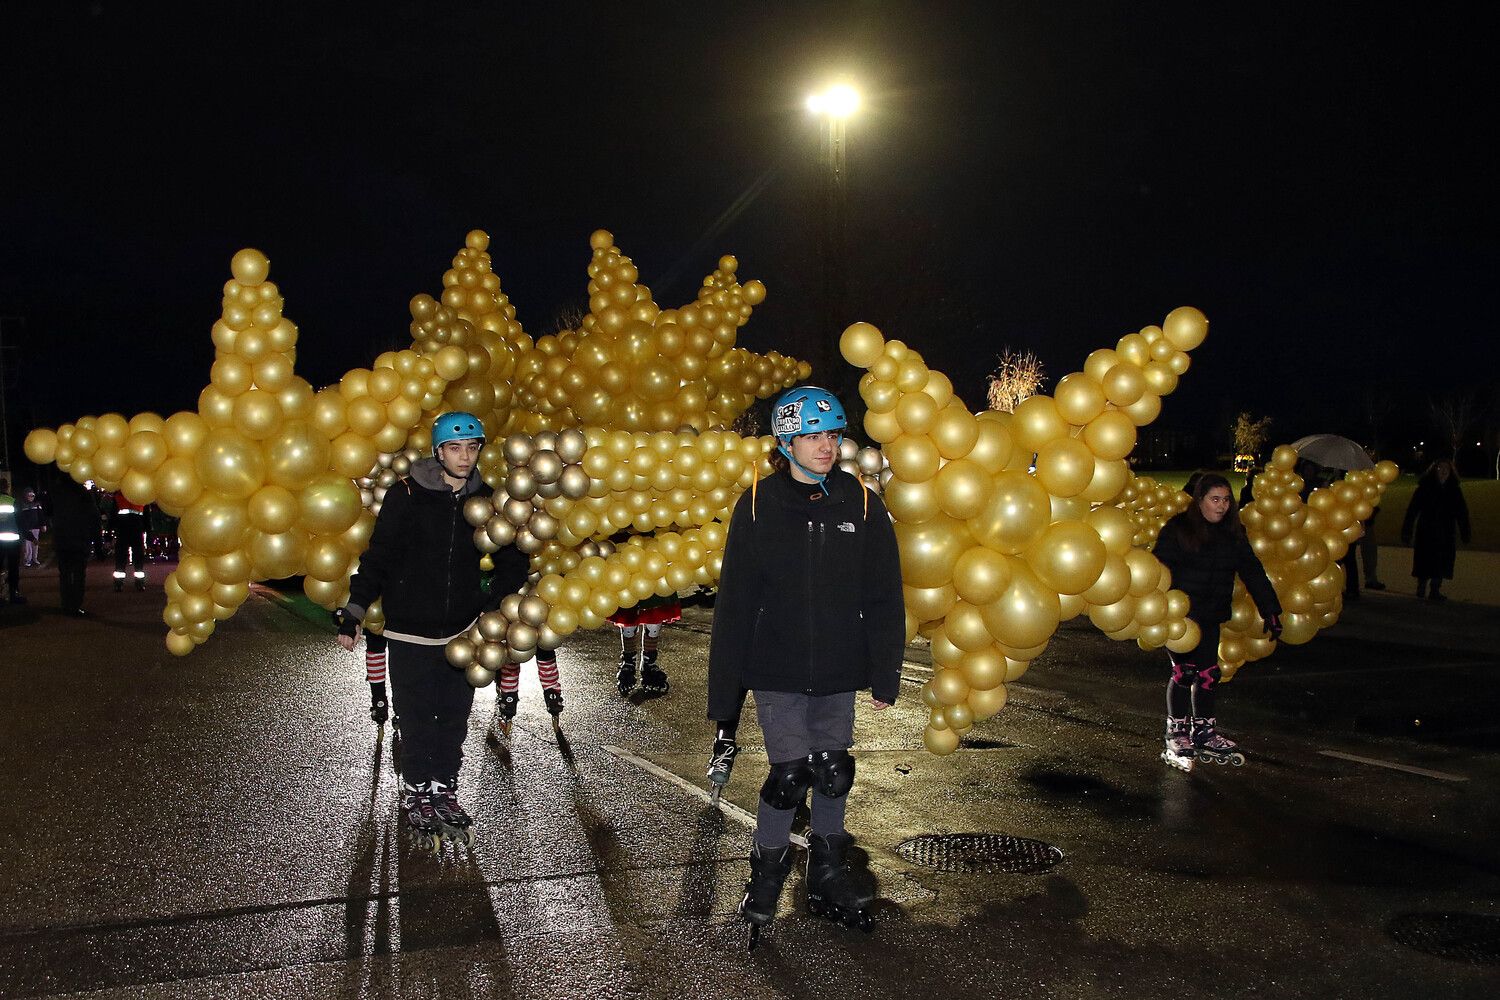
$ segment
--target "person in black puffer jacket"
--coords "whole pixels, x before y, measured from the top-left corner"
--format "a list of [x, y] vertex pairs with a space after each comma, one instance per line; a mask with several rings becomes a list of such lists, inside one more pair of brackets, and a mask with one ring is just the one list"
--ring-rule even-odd
[[472, 529], [462, 515], [465, 500], [492, 493], [475, 468], [485, 434], [479, 419], [467, 413], [447, 413], [435, 419], [432, 433], [434, 456], [413, 462], [410, 474], [387, 490], [368, 548], [351, 583], [349, 604], [335, 613], [341, 647], [353, 651], [359, 623], [374, 600], [382, 599], [390, 685], [402, 721], [403, 809], [409, 825], [419, 834], [432, 837], [443, 826], [464, 834], [472, 822], [457, 802], [456, 785], [474, 692], [463, 671], [451, 667], [445, 656], [446, 642], [467, 630], [482, 612], [498, 605], [501, 596], [519, 590], [527, 578], [528, 559], [512, 546], [492, 555], [495, 568], [489, 593], [485, 593]]
[[719, 741], [730, 738], [745, 692], [752, 690], [771, 768], [761, 790], [749, 881], [740, 912], [756, 931], [772, 919], [790, 864], [789, 836], [794, 813], [812, 788], [810, 852], [807, 884], [809, 909], [833, 918], [867, 925], [871, 893], [849, 869], [846, 855], [852, 840], [843, 827], [847, 797], [854, 779], [853, 726], [856, 691], [871, 689], [873, 708], [881, 711], [897, 699], [905, 640], [899, 556], [894, 532], [882, 501], [852, 476], [834, 468], [846, 419], [838, 399], [823, 389], [802, 386], [785, 392], [773, 409], [773, 431], [789, 466], [754, 484], [736, 503], [727, 538], [710, 647], [708, 716], [719, 724]]
[[1189, 772], [1196, 758], [1244, 763], [1235, 743], [1217, 732], [1214, 703], [1221, 672], [1218, 660], [1220, 626], [1230, 618], [1235, 576], [1241, 577], [1272, 639], [1279, 638], [1281, 606], [1264, 569], [1250, 545], [1237, 514], [1227, 479], [1211, 472], [1198, 478], [1189, 509], [1168, 521], [1159, 534], [1153, 553], [1171, 571], [1173, 586], [1187, 593], [1191, 602], [1188, 617], [1198, 625], [1202, 637], [1196, 648], [1186, 653], [1169, 653], [1173, 672], [1167, 686], [1167, 723], [1163, 761]]

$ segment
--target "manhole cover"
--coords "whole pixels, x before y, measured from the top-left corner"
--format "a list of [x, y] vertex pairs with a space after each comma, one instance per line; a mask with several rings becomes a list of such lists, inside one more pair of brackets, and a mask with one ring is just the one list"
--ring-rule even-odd
[[1412, 913], [1395, 917], [1387, 927], [1388, 934], [1397, 942], [1424, 953], [1475, 964], [1500, 964], [1500, 917], [1463, 913]]
[[1056, 847], [1036, 840], [1001, 834], [981, 833], [926, 835], [909, 839], [897, 845], [896, 852], [908, 861], [941, 871], [952, 872], [997, 871], [1012, 874], [1037, 873], [1051, 869], [1063, 860], [1063, 852]]

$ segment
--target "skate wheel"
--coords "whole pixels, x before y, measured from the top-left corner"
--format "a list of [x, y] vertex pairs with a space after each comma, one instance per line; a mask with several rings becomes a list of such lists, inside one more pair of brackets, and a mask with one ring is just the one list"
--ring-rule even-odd
[[749, 929], [748, 950], [751, 951], [755, 950], [759, 942], [761, 929], [758, 925], [750, 924]]
[[1235, 754], [1230, 758], [1230, 762], [1233, 766], [1238, 767], [1244, 766], [1246, 762], [1246, 758], [1240, 754]]
[[872, 933], [876, 924], [872, 914], [866, 911], [862, 911], [859, 915], [858, 928], [865, 933]]
[[715, 784], [710, 791], [710, 804], [715, 807], [719, 806], [722, 790], [722, 786]]
[[825, 911], [822, 903], [820, 900], [809, 898], [807, 905], [810, 913], [817, 916], [823, 916]]

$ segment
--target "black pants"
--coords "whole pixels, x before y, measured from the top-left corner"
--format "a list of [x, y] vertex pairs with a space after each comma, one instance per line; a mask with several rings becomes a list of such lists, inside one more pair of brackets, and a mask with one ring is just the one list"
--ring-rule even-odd
[[1215, 716], [1215, 702], [1219, 677], [1218, 650], [1222, 623], [1199, 623], [1201, 639], [1199, 645], [1193, 650], [1184, 654], [1168, 652], [1173, 671], [1166, 690], [1167, 713], [1170, 718], [1181, 719], [1190, 715], [1207, 718]]
[[60, 604], [63, 612], [73, 612], [81, 609], [85, 590], [85, 572], [89, 553], [87, 549], [57, 549], [55, 553], [60, 583]]
[[[115, 566], [117, 578], [122, 578], [128, 561], [132, 562], [134, 570], [138, 571], [138, 575], [143, 576], [145, 561], [145, 534], [146, 520], [144, 514], [134, 513], [122, 513], [117, 515], [115, 547]], [[133, 550], [133, 559], [127, 560], [127, 550]]]
[[9, 589], [9, 593], [13, 598], [21, 595], [20, 557], [21, 549], [21, 544], [18, 538], [16, 541], [0, 542], [0, 563], [3, 563]]
[[401, 722], [403, 779], [413, 785], [433, 780], [449, 783], [457, 778], [463, 759], [463, 749], [474, 692], [464, 673], [448, 664], [443, 645], [426, 646], [390, 639], [388, 643], [388, 677], [396, 704], [400, 706]]

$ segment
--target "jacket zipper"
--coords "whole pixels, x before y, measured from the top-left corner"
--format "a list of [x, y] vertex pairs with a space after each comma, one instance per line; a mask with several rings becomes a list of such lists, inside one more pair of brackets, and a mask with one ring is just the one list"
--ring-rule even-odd
[[808, 667], [806, 679], [805, 693], [812, 694], [813, 689], [812, 680], [813, 665], [816, 659], [816, 633], [813, 614], [814, 598], [813, 592], [814, 522], [810, 520], [807, 523], [807, 557], [804, 562], [806, 569], [806, 605], [809, 648]]
[[457, 494], [453, 494], [450, 506], [450, 543], [448, 548], [444, 590], [445, 596], [443, 622], [443, 627], [446, 628], [451, 619], [452, 575], [452, 566], [455, 543], [454, 535], [457, 527], [457, 514], [459, 510]]

